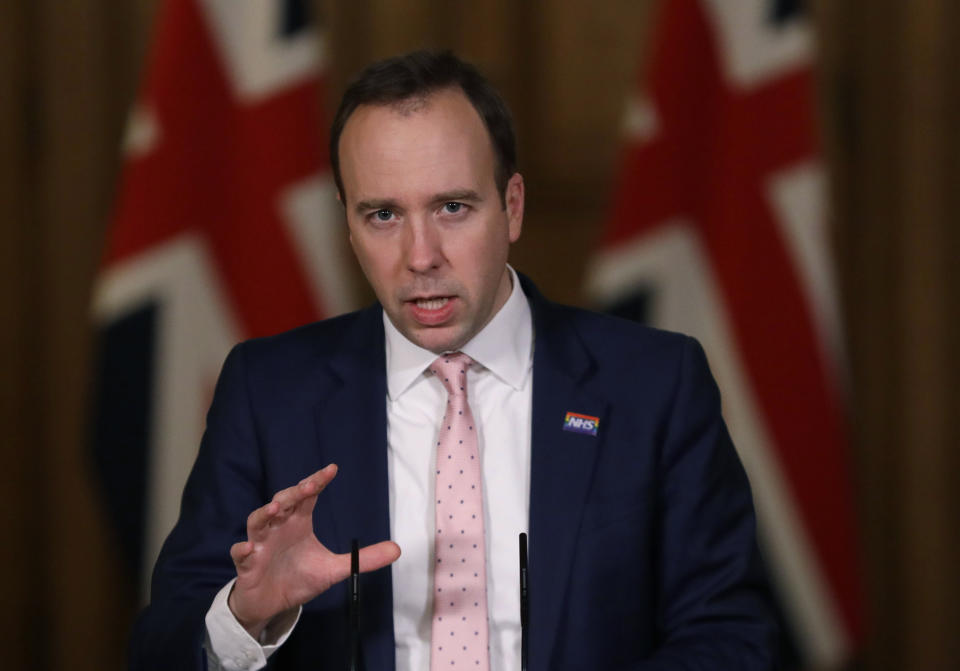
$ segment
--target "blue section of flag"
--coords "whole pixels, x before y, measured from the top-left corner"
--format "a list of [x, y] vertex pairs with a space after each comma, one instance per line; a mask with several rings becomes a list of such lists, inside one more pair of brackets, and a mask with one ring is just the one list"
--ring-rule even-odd
[[113, 520], [132, 580], [139, 576], [143, 559], [146, 503], [148, 448], [151, 424], [152, 390], [155, 377], [154, 362], [155, 339], [158, 307], [154, 304], [148, 304], [103, 327], [99, 335], [99, 349], [96, 360], [92, 438], [94, 464], [108, 512]]
[[281, 34], [285, 37], [291, 36], [303, 30], [309, 26], [311, 22], [311, 10], [307, 0], [283, 0], [282, 5], [282, 15]]
[[780, 25], [800, 17], [806, 12], [806, 0], [771, 0], [771, 8], [770, 15], [773, 23]]
[[656, 291], [653, 287], [638, 287], [633, 291], [621, 296], [616, 300], [604, 306], [604, 310], [608, 313], [615, 316], [644, 324], [651, 324], [651, 310]]

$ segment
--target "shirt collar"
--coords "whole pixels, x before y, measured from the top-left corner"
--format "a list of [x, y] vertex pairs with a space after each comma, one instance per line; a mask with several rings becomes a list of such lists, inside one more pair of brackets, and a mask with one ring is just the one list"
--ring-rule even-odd
[[[513, 267], [507, 266], [512, 282], [512, 291], [506, 302], [485, 327], [459, 350], [490, 371], [504, 382], [516, 389], [521, 389], [531, 364], [533, 339], [531, 310]], [[385, 336], [387, 379], [388, 395], [394, 400], [404, 393], [439, 355], [416, 345], [403, 336], [384, 311], [383, 316]]]

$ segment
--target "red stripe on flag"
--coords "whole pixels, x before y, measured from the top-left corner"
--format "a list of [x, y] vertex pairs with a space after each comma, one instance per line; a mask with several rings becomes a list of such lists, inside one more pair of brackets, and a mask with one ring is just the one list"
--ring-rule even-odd
[[831, 375], [803, 287], [765, 190], [775, 173], [818, 158], [811, 70], [789, 72], [747, 92], [733, 89], [722, 77], [714, 34], [697, 0], [666, 1], [655, 40], [649, 84], [656, 115], [656, 134], [627, 150], [604, 244], [606, 250], [640, 237], [678, 216], [693, 221], [706, 245], [747, 373], [804, 524], [852, 639], [861, 635], [861, 608], [845, 429]]
[[252, 337], [282, 331], [320, 317], [307, 277], [278, 210], [284, 189], [326, 168], [326, 154], [319, 130], [324, 122], [319, 109], [318, 78], [309, 79], [254, 104], [236, 99], [205, 21], [191, 0], [166, 1], [141, 102], [156, 117], [159, 133], [157, 147], [145, 156], [132, 158], [127, 163], [105, 261], [109, 264], [144, 251], [179, 234], [193, 231], [205, 237], [232, 307], [244, 329], [244, 335]]

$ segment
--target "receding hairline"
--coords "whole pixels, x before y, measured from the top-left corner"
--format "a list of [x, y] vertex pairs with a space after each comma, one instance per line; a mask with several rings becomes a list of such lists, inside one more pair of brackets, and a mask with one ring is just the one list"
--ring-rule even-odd
[[461, 91], [479, 116], [488, 133], [494, 150], [495, 162], [495, 178], [502, 202], [505, 207], [506, 187], [511, 177], [517, 170], [516, 138], [510, 110], [498, 92], [475, 66], [458, 58], [449, 50], [441, 51], [420, 50], [379, 61], [368, 66], [349, 84], [334, 115], [328, 142], [330, 162], [336, 187], [342, 199], [344, 192], [340, 171], [340, 139], [345, 126], [358, 108], [368, 106], [393, 108], [403, 114], [413, 113], [438, 92], [448, 90]]
[[[351, 119], [359, 112], [366, 109], [387, 109], [403, 117], [408, 117], [426, 111], [438, 97], [448, 93], [453, 94], [463, 100], [480, 122], [488, 136], [490, 135], [482, 116], [473, 104], [468, 95], [458, 84], [454, 83], [449, 85], [441, 86], [431, 90], [418, 92], [400, 100], [372, 101], [364, 102], [357, 105], [343, 122], [343, 130], [347, 127]], [[342, 141], [342, 130], [337, 145]], [[490, 141], [493, 146], [493, 140], [491, 136]]]
[[[497, 156], [496, 147], [483, 118], [461, 86], [454, 84], [438, 87], [430, 91], [420, 92], [403, 99], [380, 102], [373, 101], [358, 104], [344, 121], [338, 141], [338, 152], [342, 164], [342, 148], [344, 140], [348, 135], [347, 131], [355, 117], [371, 111], [384, 110], [403, 118], [408, 118], [415, 115], [428, 112], [435, 104], [439, 97], [450, 94], [477, 123], [476, 129], [489, 149], [494, 168], [494, 182], [496, 183]], [[343, 185], [342, 204], [346, 207], [346, 189]], [[503, 193], [500, 198], [503, 202]], [[466, 127], [467, 123], [460, 126]]]
[[373, 102], [360, 104], [353, 112], [365, 106], [382, 107], [386, 107], [406, 117], [425, 110], [430, 104], [432, 99], [440, 92], [447, 89], [459, 89], [460, 87], [454, 85], [434, 90], [423, 92], [419, 92], [403, 99], [381, 102], [383, 103]]
[[428, 112], [435, 104], [438, 98], [449, 93], [465, 104], [465, 109], [469, 109], [474, 117], [480, 124], [494, 154], [496, 150], [492, 139], [482, 117], [476, 109], [465, 92], [458, 85], [454, 84], [427, 91], [416, 93], [406, 98], [398, 100], [364, 102], [354, 107], [349, 116], [344, 120], [338, 142], [338, 155], [340, 153], [347, 128], [358, 115], [377, 110], [384, 110], [403, 118], [409, 118], [416, 115]]

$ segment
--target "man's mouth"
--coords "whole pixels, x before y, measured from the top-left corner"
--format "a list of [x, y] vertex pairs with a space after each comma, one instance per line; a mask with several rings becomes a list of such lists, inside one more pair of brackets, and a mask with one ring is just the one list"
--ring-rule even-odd
[[432, 298], [425, 298], [417, 299], [413, 301], [419, 309], [428, 310], [437, 310], [446, 305], [449, 300], [449, 297], [436, 297]]
[[456, 296], [430, 296], [410, 299], [407, 303], [410, 307], [411, 314], [414, 320], [423, 326], [440, 326], [445, 324], [454, 316], [456, 301]]

